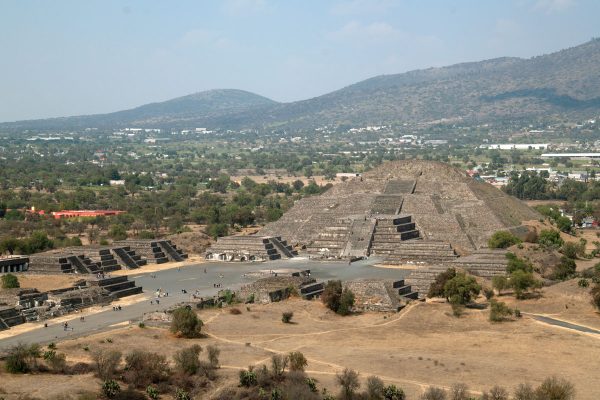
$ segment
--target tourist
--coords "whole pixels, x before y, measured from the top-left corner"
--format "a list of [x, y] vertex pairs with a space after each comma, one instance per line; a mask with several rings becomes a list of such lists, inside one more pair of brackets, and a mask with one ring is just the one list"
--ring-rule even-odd
[[152, 306], [153, 304], [153, 300], [152, 299], [150, 303], [151, 303]]

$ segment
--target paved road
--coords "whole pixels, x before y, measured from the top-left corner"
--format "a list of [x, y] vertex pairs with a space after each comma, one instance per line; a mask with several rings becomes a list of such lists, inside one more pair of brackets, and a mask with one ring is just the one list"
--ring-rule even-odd
[[[287, 269], [310, 269], [312, 277], [318, 280], [340, 279], [345, 280], [363, 278], [401, 279], [407, 275], [408, 271], [372, 267], [378, 260], [374, 258], [355, 262], [349, 265], [345, 262], [319, 262], [301, 258], [274, 261], [263, 263], [207, 263], [187, 266], [179, 269], [171, 269], [153, 273], [144, 273], [142, 268], [139, 275], [132, 275], [129, 279], [135, 279], [137, 285], [143, 287], [148, 300], [123, 307], [121, 311], [112, 311], [112, 305], [119, 305], [118, 301], [107, 307], [106, 311], [86, 316], [84, 322], [79, 321], [79, 314], [73, 314], [69, 324], [70, 330], [64, 331], [62, 323], [48, 321], [49, 326], [45, 329], [40, 323], [37, 329], [8, 338], [0, 339], [0, 351], [19, 342], [28, 343], [35, 342], [44, 343], [82, 336], [116, 327], [139, 319], [144, 313], [163, 310], [180, 302], [190, 300], [190, 294], [198, 290], [200, 295], [208, 297], [216, 294], [219, 289], [214, 288], [214, 283], [221, 283], [222, 288], [236, 289], [257, 279], [243, 276], [247, 273], [262, 270], [286, 268]], [[158, 287], [169, 293], [168, 297], [162, 297], [159, 305], [151, 305], [150, 301]], [[181, 289], [186, 289], [189, 294], [183, 294]]]
[[534, 319], [547, 324], [569, 329], [584, 333], [589, 333], [593, 334], [600, 335], [600, 330], [598, 330], [584, 326], [575, 324], [549, 317], [537, 314], [523, 313], [525, 315], [529, 316]]

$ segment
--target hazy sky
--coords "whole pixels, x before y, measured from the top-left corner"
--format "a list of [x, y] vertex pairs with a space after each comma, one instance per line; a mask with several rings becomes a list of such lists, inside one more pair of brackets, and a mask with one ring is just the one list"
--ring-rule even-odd
[[279, 101], [292, 101], [317, 96], [375, 75], [405, 72], [409, 70], [505, 56], [529, 57], [576, 45], [600, 35], [600, 1], [596, 0], [438, 0], [355, 0], [343, 1], [307, 0], [139, 1], [83, 0], [61, 1], [0, 0], [0, 121], [110, 112], [213, 88], [234, 88], [252, 91]]

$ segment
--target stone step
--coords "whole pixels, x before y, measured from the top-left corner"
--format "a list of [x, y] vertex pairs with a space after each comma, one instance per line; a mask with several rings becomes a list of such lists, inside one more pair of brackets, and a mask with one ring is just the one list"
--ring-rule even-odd
[[111, 295], [117, 298], [120, 298], [128, 296], [138, 294], [143, 292], [142, 287], [135, 286], [129, 288], [114, 292], [111, 293]]

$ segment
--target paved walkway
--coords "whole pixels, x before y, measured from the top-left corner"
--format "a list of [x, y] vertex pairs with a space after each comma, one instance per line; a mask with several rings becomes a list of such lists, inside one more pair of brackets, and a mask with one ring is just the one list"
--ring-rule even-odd
[[[34, 342], [45, 343], [83, 336], [125, 325], [140, 319], [144, 313], [163, 310], [181, 302], [190, 300], [190, 295], [198, 290], [200, 296], [209, 297], [215, 295], [219, 289], [214, 288], [214, 283], [221, 283], [221, 289], [236, 289], [257, 279], [243, 274], [262, 270], [291, 269], [310, 269], [312, 277], [318, 280], [340, 279], [345, 280], [363, 278], [402, 279], [410, 271], [377, 268], [372, 265], [379, 261], [375, 258], [355, 262], [350, 265], [346, 262], [319, 262], [301, 258], [261, 263], [205, 263], [151, 273], [144, 273], [142, 268], [139, 274], [130, 276], [138, 285], [143, 287], [146, 300], [138, 303], [122, 306], [122, 311], [113, 311], [112, 306], [119, 305], [119, 301], [112, 302], [104, 311], [86, 316], [84, 321], [79, 321], [80, 313], [72, 314], [69, 322], [69, 330], [65, 331], [62, 322], [48, 320], [48, 327], [44, 329], [43, 324], [36, 324], [38, 328], [0, 340], [0, 351], [19, 342], [28, 343]], [[149, 304], [158, 288], [169, 293], [168, 297], [161, 297], [159, 305]], [[186, 290], [187, 294], [182, 293], [182, 289]]]
[[537, 314], [523, 313], [523, 314], [543, 323], [568, 329], [577, 331], [583, 333], [588, 333], [598, 335], [600, 335], [600, 330], [581, 325], [576, 324], [562, 320], [557, 319], [542, 315]]

